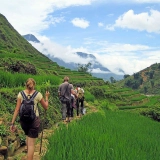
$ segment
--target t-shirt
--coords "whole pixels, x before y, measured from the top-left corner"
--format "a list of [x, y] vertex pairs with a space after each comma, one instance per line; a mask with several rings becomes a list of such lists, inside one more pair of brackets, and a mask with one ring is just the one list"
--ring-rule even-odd
[[[37, 118], [39, 115], [39, 113], [37, 105], [42, 99], [43, 97], [41, 93], [39, 91], [38, 93], [34, 99], [34, 108]], [[23, 100], [23, 98], [20, 92], [19, 91], [17, 98], [21, 99], [21, 103]], [[27, 94], [24, 90], [24, 92], [26, 96], [31, 95], [33, 94]]]
[[60, 95], [64, 95], [66, 97], [64, 98], [71, 99], [71, 90], [73, 90], [74, 89], [72, 84], [67, 83], [69, 82], [65, 82], [63, 83], [59, 86], [58, 91], [60, 94]]

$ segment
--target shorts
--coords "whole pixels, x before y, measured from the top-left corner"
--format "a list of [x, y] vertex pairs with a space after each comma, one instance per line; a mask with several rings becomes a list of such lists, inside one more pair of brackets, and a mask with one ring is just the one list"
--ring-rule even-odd
[[30, 124], [22, 122], [23, 121], [20, 121], [21, 127], [25, 133], [25, 135], [26, 135], [31, 138], [37, 138], [38, 136], [40, 125], [40, 118], [38, 117], [36, 117], [33, 123]]

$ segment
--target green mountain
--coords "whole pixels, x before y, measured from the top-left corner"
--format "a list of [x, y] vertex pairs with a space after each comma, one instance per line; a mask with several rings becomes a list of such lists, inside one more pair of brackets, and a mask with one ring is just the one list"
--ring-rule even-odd
[[[65, 69], [65, 67], [63, 67], [59, 66], [56, 62], [54, 62], [34, 48], [25, 38], [18, 33], [2, 14], [0, 14], [0, 59], [1, 57], [0, 66], [0, 70], [4, 71], [9, 71], [13, 73], [23, 73], [37, 75], [49, 75], [47, 74], [55, 75], [61, 79], [62, 78], [66, 75], [70, 76], [71, 80], [74, 77], [73, 81], [74, 81], [76, 77], [78, 77], [77, 81], [83, 81], [83, 84], [85, 84], [85, 80], [87, 81], [89, 77], [91, 81], [92, 80], [99, 80], [101, 81], [103, 79], [92, 77], [90, 74], [73, 71], [73, 72], [69, 69]], [[75, 73], [77, 76], [73, 76]], [[82, 78], [83, 80], [80, 79]]]
[[128, 87], [134, 90], [137, 90], [141, 92], [141, 93], [148, 94], [160, 94], [160, 63], [156, 63], [138, 72], [133, 74], [132, 76], [126, 75], [126, 78], [117, 82], [116, 85], [118, 87]]

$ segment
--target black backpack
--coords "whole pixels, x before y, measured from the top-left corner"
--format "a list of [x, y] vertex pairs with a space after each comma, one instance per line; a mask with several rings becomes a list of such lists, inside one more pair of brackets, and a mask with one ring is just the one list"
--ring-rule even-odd
[[21, 121], [29, 123], [33, 122], [36, 116], [34, 109], [34, 99], [38, 93], [37, 91], [34, 92], [32, 96], [31, 95], [29, 99], [25, 94], [24, 91], [21, 91], [21, 94], [23, 98], [23, 100], [21, 104], [20, 109], [19, 116]]

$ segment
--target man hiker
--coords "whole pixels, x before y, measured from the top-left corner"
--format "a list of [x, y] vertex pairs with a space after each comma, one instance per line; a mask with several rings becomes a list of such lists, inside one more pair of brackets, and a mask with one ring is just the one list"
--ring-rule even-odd
[[84, 89], [80, 87], [82, 86], [79, 85], [78, 84], [76, 89], [77, 91], [77, 99], [76, 103], [77, 109], [77, 116], [79, 116], [79, 114], [84, 115], [83, 111], [84, 105]]
[[[69, 84], [69, 77], [65, 76], [64, 79], [63, 83], [59, 86], [58, 91], [59, 98], [61, 102], [62, 107], [61, 108], [62, 118], [63, 122], [70, 122], [70, 119], [69, 119], [71, 112], [71, 94], [75, 95], [75, 97], [77, 97], [76, 92], [75, 92], [72, 84]], [[67, 121], [66, 119], [67, 116]]]

